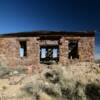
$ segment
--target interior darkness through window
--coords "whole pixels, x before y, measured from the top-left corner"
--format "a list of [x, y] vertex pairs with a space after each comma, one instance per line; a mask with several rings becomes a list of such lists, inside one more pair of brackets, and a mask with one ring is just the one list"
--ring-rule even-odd
[[78, 58], [79, 60], [78, 47], [78, 41], [76, 40], [69, 40], [68, 49], [69, 47], [68, 57], [69, 59], [73, 59]]
[[26, 41], [20, 41], [20, 57], [28, 56], [27, 55], [27, 46]]
[[54, 61], [54, 62], [58, 62], [59, 58], [59, 50], [58, 46], [41, 46], [40, 49], [40, 62], [43, 63], [48, 64]]

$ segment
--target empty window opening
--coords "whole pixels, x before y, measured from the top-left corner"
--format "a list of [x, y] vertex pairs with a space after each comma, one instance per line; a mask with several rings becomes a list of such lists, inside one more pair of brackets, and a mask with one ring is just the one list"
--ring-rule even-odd
[[68, 46], [69, 49], [68, 56], [69, 59], [75, 59], [75, 58], [79, 59], [78, 48], [78, 41], [76, 40], [70, 40]]
[[20, 57], [24, 57], [27, 56], [27, 48], [26, 41], [20, 41]]
[[42, 47], [41, 45], [40, 50], [40, 62], [42, 63], [49, 64], [53, 62], [56, 62], [57, 63], [59, 59], [59, 50], [58, 46], [46, 46]]

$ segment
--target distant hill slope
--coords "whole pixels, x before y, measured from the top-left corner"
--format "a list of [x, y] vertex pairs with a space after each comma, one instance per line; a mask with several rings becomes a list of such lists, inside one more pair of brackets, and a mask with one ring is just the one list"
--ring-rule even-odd
[[100, 59], [96, 59], [95, 62], [99, 64], [100, 64]]

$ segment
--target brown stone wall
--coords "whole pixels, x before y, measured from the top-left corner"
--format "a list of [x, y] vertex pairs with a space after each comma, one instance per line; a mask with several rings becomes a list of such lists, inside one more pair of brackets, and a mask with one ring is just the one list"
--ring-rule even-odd
[[[76, 37], [72, 36], [73, 37], [62, 37], [60, 40], [60, 46], [59, 44], [60, 52], [60, 58], [59, 63], [65, 64], [63, 65], [70, 64], [71, 62], [80, 61], [90, 61], [88, 62], [94, 61], [94, 50], [95, 46], [94, 48], [95, 44], [95, 38], [93, 37], [78, 37], [80, 36]], [[75, 60], [76, 59], [72, 60], [68, 59], [68, 44], [69, 40], [78, 40], [78, 47], [79, 55], [79, 59]]]
[[81, 37], [80, 41], [79, 42], [79, 49], [80, 61], [94, 61], [94, 50], [95, 46], [94, 48], [95, 44], [95, 38], [93, 37]]
[[60, 52], [59, 57], [59, 63], [64, 64], [62, 65], [66, 65], [68, 62], [68, 41], [66, 41], [65, 37], [63, 37], [60, 39], [59, 52], [60, 50], [59, 54]]
[[[14, 38], [15, 37], [11, 38], [13, 37], [9, 38], [0, 38], [0, 54], [1, 58], [0, 56], [1, 61], [2, 61], [9, 66], [14, 67], [14, 66], [23, 65], [38, 64], [39, 64], [39, 47], [38, 43], [39, 44], [36, 37], [27, 37], [27, 39], [23, 37], [24, 38], [16, 38], [18, 37]], [[19, 41], [23, 40], [23, 39], [27, 41], [27, 56], [22, 58], [20, 57], [19, 50], [20, 46]]]
[[[37, 65], [40, 63], [40, 59], [39, 55], [40, 47], [39, 38], [37, 37], [0, 37], [0, 62], [3, 62], [7, 65], [13, 67], [21, 65], [25, 66], [28, 65], [32, 64]], [[68, 64], [69, 62], [70, 64], [70, 60], [68, 58], [68, 41], [71, 39], [80, 41], [78, 43], [79, 57], [78, 61], [94, 61], [94, 54], [95, 38], [93, 37], [83, 37], [77, 36], [79, 37], [72, 36], [70, 37], [66, 36], [62, 36], [59, 41], [59, 63], [63, 64], [64, 65]], [[19, 42], [21, 40], [26, 40], [27, 42], [27, 56], [22, 58], [20, 57], [19, 52], [20, 45]]]

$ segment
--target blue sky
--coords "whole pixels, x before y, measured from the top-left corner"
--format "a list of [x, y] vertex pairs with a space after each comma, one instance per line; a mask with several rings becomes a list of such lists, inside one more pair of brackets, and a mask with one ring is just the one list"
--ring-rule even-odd
[[18, 32], [23, 31], [43, 30], [66, 31], [96, 31], [96, 47], [95, 51], [96, 55], [96, 58], [100, 58], [100, 18], [100, 1], [98, 0], [0, 0], [0, 33]]

